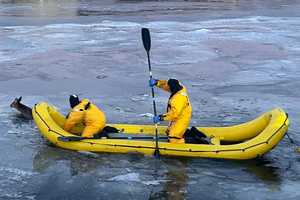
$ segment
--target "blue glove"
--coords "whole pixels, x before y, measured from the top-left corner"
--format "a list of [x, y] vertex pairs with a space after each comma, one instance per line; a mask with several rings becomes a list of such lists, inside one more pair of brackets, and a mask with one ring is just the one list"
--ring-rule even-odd
[[158, 81], [155, 79], [151, 78], [149, 81], [149, 85], [150, 87], [154, 87], [157, 83]]
[[160, 115], [156, 116], [154, 116], [153, 119], [153, 121], [155, 124], [161, 121], [163, 121], [162, 118], [162, 116]]

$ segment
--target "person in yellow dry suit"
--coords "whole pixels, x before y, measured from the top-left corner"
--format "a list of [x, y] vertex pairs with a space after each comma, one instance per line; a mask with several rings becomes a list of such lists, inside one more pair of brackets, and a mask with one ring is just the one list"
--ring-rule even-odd
[[85, 126], [81, 136], [84, 137], [92, 138], [96, 134], [101, 132], [105, 126], [106, 120], [105, 114], [95, 105], [91, 103], [88, 99], [84, 99], [80, 101], [77, 95], [71, 95], [69, 99], [72, 110], [70, 112], [67, 117], [67, 119], [64, 125], [64, 130], [70, 132], [75, 125], [79, 123], [83, 123]]
[[155, 124], [160, 121], [170, 121], [167, 131], [168, 138], [170, 143], [185, 143], [184, 134], [189, 126], [190, 121], [192, 113], [192, 108], [187, 92], [186, 88], [176, 79], [162, 80], [150, 79], [149, 83], [150, 87], [156, 86], [162, 89], [171, 93], [169, 99], [166, 113], [161, 115], [154, 116], [153, 120]]

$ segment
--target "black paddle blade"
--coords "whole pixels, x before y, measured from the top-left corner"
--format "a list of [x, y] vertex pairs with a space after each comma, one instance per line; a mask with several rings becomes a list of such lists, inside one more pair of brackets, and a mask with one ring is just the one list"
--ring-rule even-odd
[[62, 137], [58, 137], [59, 142], [60, 141], [67, 142], [76, 141], [80, 141], [87, 138], [82, 137], [74, 136], [69, 136], [65, 137], [61, 136]]
[[142, 28], [141, 32], [142, 36], [143, 44], [146, 51], [149, 52], [151, 47], [151, 40], [150, 33], [149, 29], [145, 28]]

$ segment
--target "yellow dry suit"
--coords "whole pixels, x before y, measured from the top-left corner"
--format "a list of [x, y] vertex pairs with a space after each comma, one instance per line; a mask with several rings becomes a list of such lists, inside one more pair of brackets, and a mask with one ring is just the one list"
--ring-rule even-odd
[[[189, 125], [192, 113], [192, 107], [190, 102], [189, 99], [186, 88], [182, 85], [180, 84], [182, 87], [182, 89], [171, 95], [168, 102], [167, 112], [161, 116], [162, 120], [165, 120], [170, 121], [169, 128], [168, 126], [167, 133], [169, 138], [169, 142], [172, 143], [185, 143], [184, 136], [184, 134]], [[170, 88], [168, 84], [168, 81], [164, 80], [158, 80], [156, 86], [166, 91], [171, 92]]]
[[75, 125], [79, 123], [84, 123], [85, 127], [81, 135], [83, 137], [92, 137], [96, 134], [102, 131], [105, 126], [106, 120], [104, 113], [95, 105], [90, 102], [86, 99], [83, 99], [80, 103], [73, 108], [69, 114], [66, 121], [64, 125], [64, 130], [70, 132]]

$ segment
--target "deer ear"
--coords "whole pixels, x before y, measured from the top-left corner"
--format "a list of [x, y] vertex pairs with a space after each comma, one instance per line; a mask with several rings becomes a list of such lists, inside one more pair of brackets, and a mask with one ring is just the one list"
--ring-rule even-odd
[[20, 96], [17, 101], [20, 102], [22, 100], [22, 96]]

